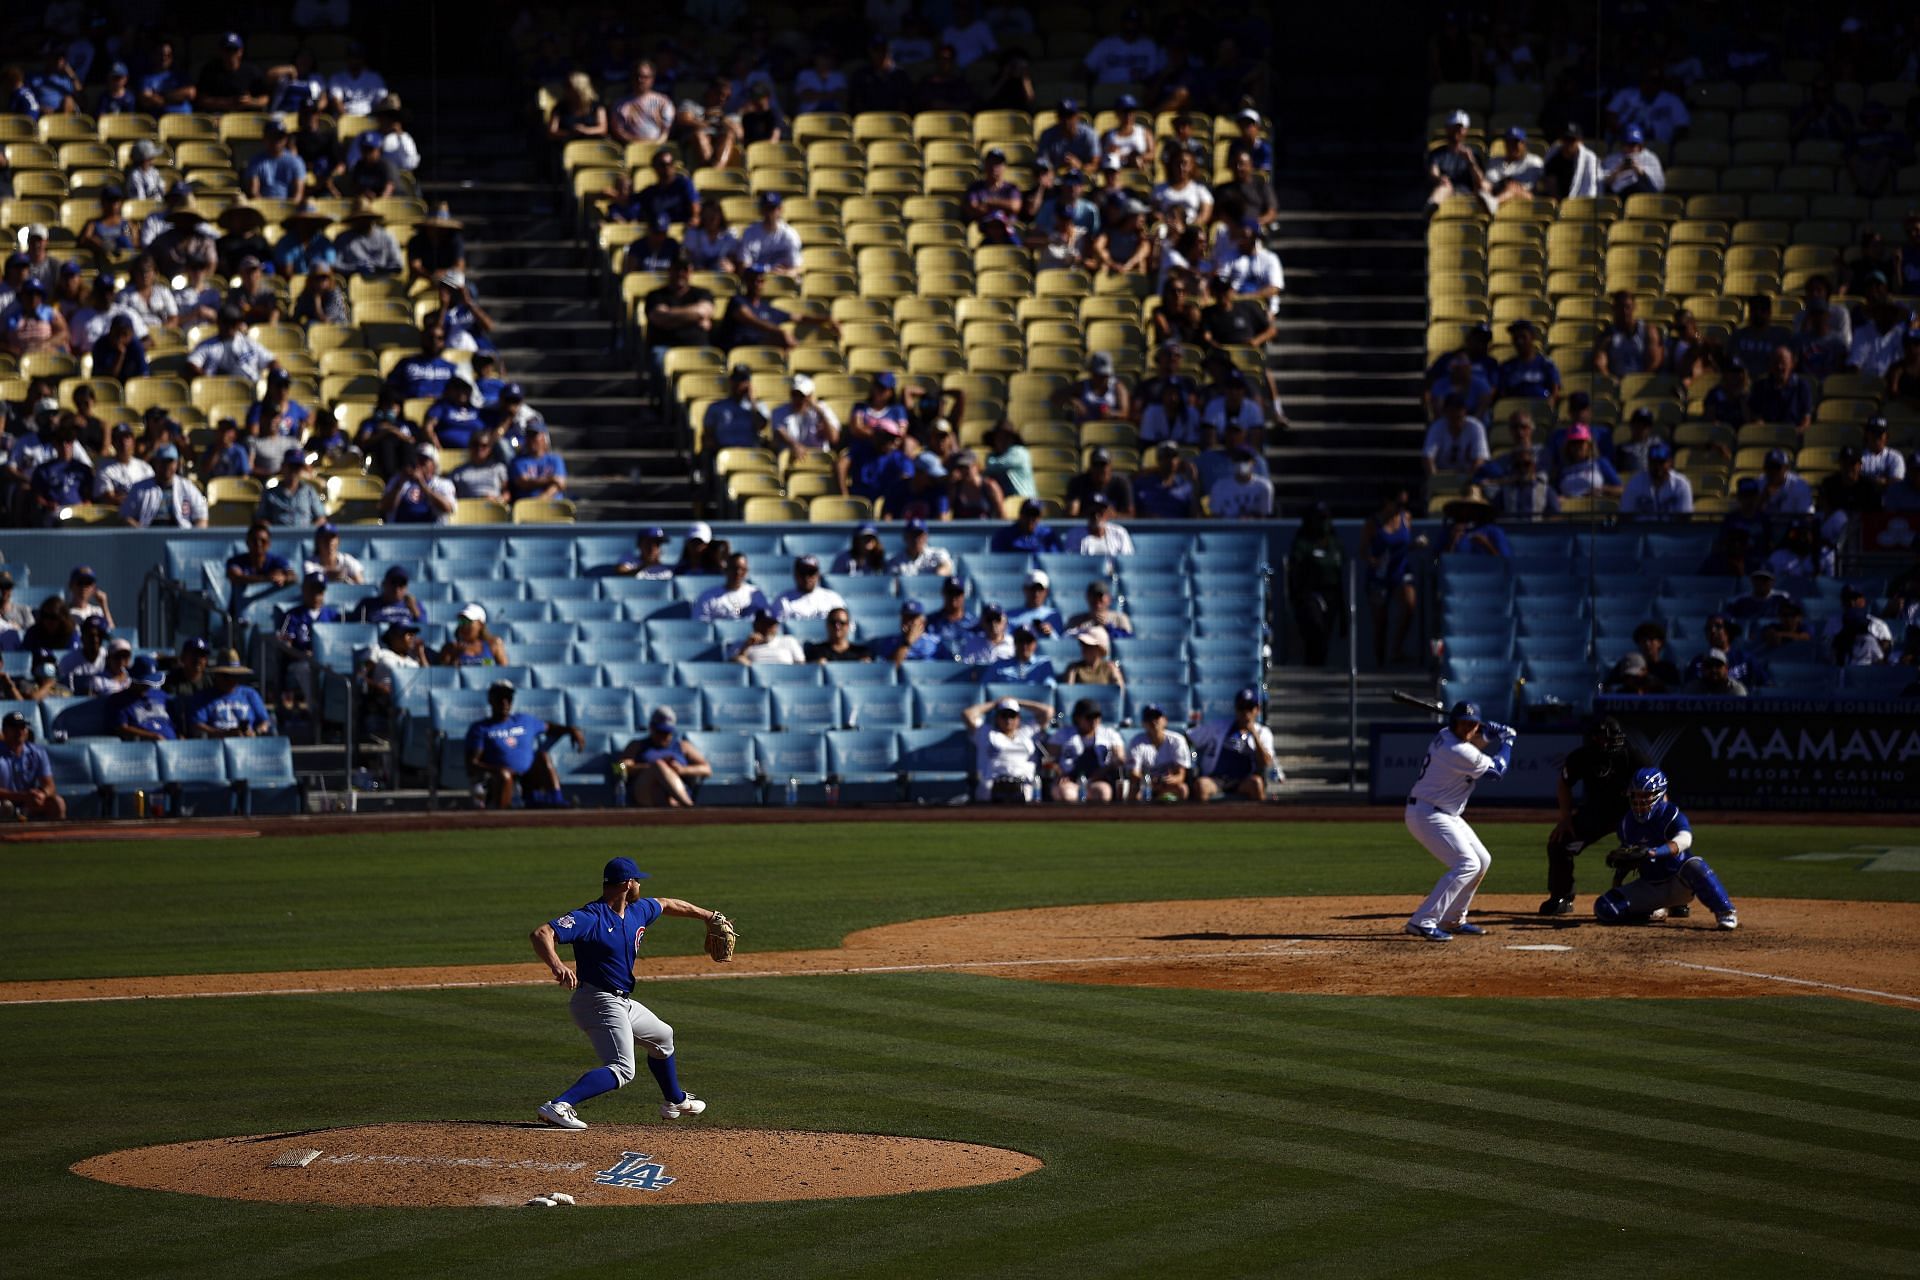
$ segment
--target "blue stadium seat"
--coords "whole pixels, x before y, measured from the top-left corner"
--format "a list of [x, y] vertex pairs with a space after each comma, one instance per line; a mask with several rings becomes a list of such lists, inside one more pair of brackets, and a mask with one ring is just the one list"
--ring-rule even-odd
[[12, 649], [11, 651], [0, 652], [0, 671], [11, 677], [27, 675], [32, 659], [32, 653]]
[[696, 797], [697, 803], [704, 805], [722, 804], [747, 805], [758, 803], [760, 796], [759, 770], [754, 737], [743, 733], [718, 731], [688, 735], [712, 766], [713, 776], [702, 782]]
[[625, 686], [598, 686], [580, 685], [566, 690], [564, 705], [568, 722], [576, 724], [591, 723], [625, 724], [630, 727], [637, 722], [633, 688]]
[[819, 664], [808, 663], [791, 665], [757, 664], [749, 667], [750, 684], [768, 688], [820, 687], [825, 683], [823, 667]]
[[900, 754], [897, 734], [891, 730], [868, 729], [833, 732], [825, 734], [828, 771], [838, 783], [840, 801], [844, 803], [885, 803], [900, 799]]
[[153, 742], [131, 742], [112, 739], [97, 739], [88, 743], [87, 748], [94, 782], [101, 790], [105, 817], [130, 816], [135, 813], [135, 791], [157, 791], [163, 786], [158, 755]]
[[1522, 637], [1536, 637], [1553, 636], [1560, 637], [1577, 636], [1584, 639], [1591, 631], [1591, 622], [1585, 615], [1584, 607], [1570, 612], [1531, 610], [1520, 614], [1517, 619], [1518, 634]]
[[551, 664], [562, 664], [577, 660], [574, 656], [576, 647], [574, 643], [559, 641], [540, 641], [536, 642], [513, 642], [509, 648], [509, 656], [516, 664], [533, 667]]
[[983, 700], [983, 693], [976, 683], [915, 685], [912, 690], [914, 699], [916, 728], [937, 728], [961, 723], [960, 711]]
[[653, 621], [692, 621], [691, 603], [682, 599], [647, 596], [624, 599], [622, 607], [622, 616], [632, 621], [641, 623]]
[[172, 794], [176, 812], [183, 816], [225, 816], [233, 812], [235, 795], [226, 767], [223, 740], [212, 739], [162, 741], [157, 744], [161, 780]]
[[522, 665], [502, 666], [458, 666], [460, 688], [486, 690], [498, 681], [506, 680], [518, 689], [525, 689], [532, 685], [532, 668]]
[[861, 687], [896, 684], [895, 670], [890, 662], [876, 661], [872, 662], [831, 662], [823, 665], [824, 681], [830, 685], [849, 687], [857, 686]]
[[588, 643], [610, 641], [622, 644], [637, 652], [643, 650], [645, 645], [645, 634], [642, 626], [628, 619], [618, 617], [610, 619], [590, 620], [578, 620], [574, 622], [576, 641]]
[[1052, 599], [1065, 612], [1072, 612], [1060, 604], [1064, 601], [1076, 602], [1082, 599], [1086, 585], [1093, 580], [1111, 580], [1114, 561], [1106, 556], [1084, 556], [1070, 553], [1038, 553], [1034, 557], [1037, 566], [1048, 574], [1051, 581]]
[[489, 625], [497, 630], [509, 623], [524, 622], [573, 621], [569, 618], [558, 618], [552, 602], [544, 600], [490, 599], [481, 596], [489, 613]]
[[1521, 636], [1516, 643], [1516, 652], [1523, 662], [1530, 660], [1568, 662], [1584, 661], [1589, 654], [1589, 637], [1583, 632], [1572, 635]]
[[1766, 692], [1771, 696], [1816, 696], [1834, 693], [1839, 689], [1841, 669], [1822, 662], [1800, 662], [1780, 659], [1778, 650], [1767, 658], [1772, 681]]
[[88, 744], [83, 742], [45, 743], [57, 793], [65, 798], [69, 819], [102, 817], [102, 804], [94, 778]]
[[489, 606], [526, 599], [525, 583], [506, 574], [512, 571], [503, 568], [499, 576], [484, 574], [476, 576], [462, 576], [446, 583], [454, 598], [464, 601], [479, 601]]
[[1520, 674], [1520, 666], [1511, 656], [1491, 657], [1465, 657], [1449, 652], [1442, 664], [1442, 677], [1450, 681], [1502, 681], [1510, 683]]
[[1189, 663], [1183, 657], [1135, 656], [1133, 648], [1129, 646], [1123, 667], [1128, 683], [1139, 681], [1159, 683], [1174, 682], [1185, 683], [1190, 677]]
[[[650, 637], [646, 646], [646, 654], [650, 659], [669, 663], [677, 668], [689, 664], [705, 667], [719, 667], [729, 665], [721, 660], [721, 647], [715, 640], [680, 640]], [[741, 681], [745, 680], [745, 668], [741, 667]]]
[[1463, 699], [1479, 703], [1483, 715], [1498, 722], [1512, 724], [1513, 686], [1511, 682], [1483, 682], [1473, 681], [1442, 681], [1441, 701], [1450, 704]]
[[1529, 657], [1523, 655], [1523, 674], [1530, 683], [1536, 681], [1585, 681], [1592, 683], [1596, 678], [1595, 666], [1592, 662], [1584, 660], [1573, 660], [1550, 657]]
[[655, 710], [663, 706], [672, 708], [677, 718], [681, 732], [693, 732], [705, 727], [702, 691], [697, 687], [670, 685], [637, 686], [633, 689], [634, 715], [636, 726], [645, 724]]
[[1193, 700], [1190, 686], [1186, 681], [1130, 680], [1127, 689], [1127, 715], [1135, 724], [1140, 721], [1142, 710], [1147, 705], [1156, 705], [1166, 712], [1170, 725], [1177, 728], [1190, 722]]
[[1494, 634], [1470, 634], [1450, 633], [1443, 637], [1444, 652], [1449, 657], [1470, 659], [1475, 658], [1508, 658], [1512, 655], [1514, 640], [1510, 630]]
[[570, 642], [575, 639], [574, 624], [570, 622], [552, 621], [538, 622], [510, 622], [506, 628], [506, 637], [509, 641], [536, 642]]
[[974, 747], [971, 735], [963, 725], [953, 725], [900, 731], [898, 735], [899, 767], [908, 777], [907, 798], [916, 801], [945, 802], [968, 794], [968, 781], [974, 767]]
[[737, 652], [740, 645], [752, 632], [752, 620], [747, 618], [716, 620], [710, 624], [721, 654], [729, 658]]
[[846, 723], [856, 728], [898, 730], [914, 727], [913, 691], [905, 686], [849, 686], [842, 694], [843, 715]]
[[799, 802], [806, 804], [823, 803], [827, 760], [826, 736], [821, 733], [795, 732], [779, 733], [761, 732], [753, 735], [756, 757], [766, 784], [764, 795], [766, 804], [783, 804], [788, 781], [797, 784]]
[[472, 723], [489, 715], [486, 691], [482, 689], [461, 688], [457, 689], [437, 689], [430, 692], [428, 700], [428, 718], [432, 728], [451, 737], [462, 737]]
[[[777, 558], [790, 559], [810, 554], [820, 557], [824, 566], [830, 565], [832, 558], [851, 547], [852, 530], [823, 529], [819, 530], [792, 530], [781, 536]], [[772, 553], [761, 553], [765, 556]]]
[[633, 660], [614, 660], [601, 662], [605, 684], [631, 689], [639, 687], [670, 684], [672, 679], [672, 669], [669, 663]]
[[613, 735], [603, 731], [583, 732], [585, 749], [576, 748], [569, 737], [561, 736], [548, 747], [548, 753], [560, 780], [562, 790], [578, 803], [599, 806], [610, 802], [612, 792], [611, 763], [614, 753], [624, 746], [624, 739], [616, 745], [612, 740]]
[[771, 710], [773, 726], [780, 730], [819, 732], [843, 728], [846, 722], [842, 693], [839, 689], [825, 686], [774, 687], [771, 691]]
[[626, 577], [606, 577], [601, 579], [601, 595], [605, 598], [618, 600], [628, 605], [645, 602], [670, 602], [674, 599], [671, 579], [645, 579]]
[[595, 597], [591, 598], [561, 598], [550, 601], [555, 619], [579, 623], [612, 621], [620, 617], [623, 606], [622, 601]]
[[[827, 623], [825, 618], [791, 620], [783, 623], [783, 630], [804, 644], [825, 642], [827, 638]], [[849, 640], [857, 640], [860, 632], [858, 617], [850, 617], [851, 625]], [[849, 611], [850, 615], [855, 612], [850, 605]]]
[[513, 708], [515, 712], [536, 717], [556, 725], [565, 723], [565, 690], [557, 688], [525, 687], [517, 687]]
[[1195, 684], [1193, 691], [1198, 721], [1232, 717], [1235, 711], [1234, 701], [1241, 688], [1245, 687], [1243, 683], [1207, 681]]
[[1595, 687], [1591, 677], [1577, 677], [1570, 679], [1553, 679], [1529, 680], [1520, 690], [1520, 706], [1524, 712], [1523, 719], [1532, 726], [1569, 724], [1588, 714], [1592, 709]]
[[644, 633], [650, 645], [665, 641], [680, 642], [698, 642], [709, 646], [715, 643], [716, 635], [713, 623], [688, 618], [654, 618], [644, 622]]
[[[1125, 720], [1125, 689], [1121, 686], [1079, 685], [1062, 684], [1054, 692], [1053, 702], [1063, 715], [1068, 715], [1076, 703], [1082, 699], [1090, 700], [1100, 707], [1104, 724], [1117, 729]], [[993, 685], [990, 689], [997, 695], [1003, 686]]]
[[566, 663], [550, 663], [531, 668], [532, 681], [535, 687], [566, 690], [590, 687], [598, 682], [601, 672], [598, 664]]
[[704, 684], [700, 686], [704, 705], [704, 719], [706, 724], [722, 730], [753, 732], [770, 730], [773, 726], [771, 691], [763, 688]]
[[573, 539], [574, 559], [579, 572], [594, 575], [596, 570], [603, 570], [619, 563], [634, 553], [636, 545], [634, 537], [626, 534], [580, 535]]
[[675, 683], [694, 688], [735, 686], [744, 687], [749, 683], [749, 669], [743, 664], [719, 661], [680, 661], [674, 663]]
[[43, 717], [47, 717], [46, 725], [49, 735], [64, 733], [70, 738], [87, 738], [113, 736], [114, 728], [109, 711], [109, 698], [64, 698], [43, 709]]
[[[599, 580], [592, 578], [558, 577], [542, 575], [528, 579], [529, 596], [533, 598], [551, 600], [578, 600], [599, 598]], [[521, 562], [513, 561], [516, 569]]]
[[1885, 700], [1897, 699], [1920, 678], [1920, 672], [1909, 666], [1882, 665], [1878, 666], [1851, 666], [1842, 669], [1841, 685], [1844, 696]]

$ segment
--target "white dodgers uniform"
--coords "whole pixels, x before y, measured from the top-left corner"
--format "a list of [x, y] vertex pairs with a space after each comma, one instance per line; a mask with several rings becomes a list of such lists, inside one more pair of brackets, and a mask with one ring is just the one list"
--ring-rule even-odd
[[1450, 726], [1441, 730], [1431, 743], [1407, 802], [1405, 824], [1414, 838], [1448, 869], [1409, 920], [1413, 927], [1451, 929], [1464, 922], [1473, 897], [1490, 865], [1490, 854], [1462, 816], [1476, 781], [1484, 776], [1502, 777], [1511, 763], [1512, 730], [1487, 727], [1497, 749], [1491, 756], [1458, 737]]

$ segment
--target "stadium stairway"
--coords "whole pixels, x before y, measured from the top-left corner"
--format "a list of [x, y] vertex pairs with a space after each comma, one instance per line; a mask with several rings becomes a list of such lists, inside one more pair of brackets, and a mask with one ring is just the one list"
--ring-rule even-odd
[[1276, 753], [1288, 778], [1280, 793], [1281, 800], [1314, 803], [1366, 798], [1369, 772], [1368, 726], [1373, 722], [1402, 721], [1418, 714], [1391, 701], [1393, 688], [1428, 692], [1426, 679], [1405, 674], [1363, 672], [1359, 678], [1357, 696], [1358, 728], [1352, 792], [1349, 788], [1349, 689], [1345, 671], [1276, 667], [1269, 675], [1269, 722], [1273, 729]]
[[[635, 375], [632, 355], [621, 348], [621, 325], [602, 308], [596, 250], [579, 234], [560, 184], [547, 165], [549, 145], [534, 136], [521, 106], [492, 78], [441, 78], [437, 86], [442, 132], [420, 142], [434, 162], [421, 188], [430, 205], [444, 200], [464, 223], [469, 264], [481, 304], [496, 322], [493, 336], [510, 379], [523, 383], [529, 404], [547, 417], [554, 445], [569, 466], [569, 488], [582, 520], [682, 520], [692, 508], [693, 492], [684, 456]], [[412, 101], [426, 101], [427, 86], [422, 84]]]

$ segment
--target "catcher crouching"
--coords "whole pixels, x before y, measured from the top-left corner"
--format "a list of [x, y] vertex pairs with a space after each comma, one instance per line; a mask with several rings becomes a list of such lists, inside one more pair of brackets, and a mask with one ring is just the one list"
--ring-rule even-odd
[[1610, 715], [1590, 721], [1582, 745], [1570, 752], [1563, 763], [1558, 782], [1559, 818], [1547, 842], [1548, 893], [1539, 910], [1542, 915], [1565, 915], [1573, 912], [1575, 892], [1575, 857], [1594, 842], [1612, 836], [1628, 811], [1628, 792], [1635, 773], [1651, 763], [1629, 743], [1621, 723]]
[[1648, 767], [1634, 774], [1629, 797], [1630, 811], [1618, 826], [1619, 847], [1607, 856], [1608, 864], [1624, 872], [1638, 870], [1636, 878], [1609, 891], [1595, 901], [1594, 914], [1600, 924], [1633, 924], [1661, 920], [1696, 897], [1715, 915], [1719, 929], [1732, 930], [1739, 926], [1735, 908], [1712, 868], [1693, 851], [1693, 835], [1688, 819], [1668, 797], [1668, 779], [1660, 770]]
[[[633, 998], [635, 957], [648, 925], [663, 915], [692, 917], [707, 922], [706, 952], [714, 961], [723, 963], [732, 960], [737, 934], [723, 914], [681, 900], [642, 896], [640, 882], [648, 877], [629, 858], [617, 857], [605, 864], [601, 897], [539, 926], [530, 936], [532, 946], [559, 985], [571, 991], [570, 1012], [577, 1027], [589, 1038], [602, 1065], [583, 1074], [570, 1088], [536, 1109], [540, 1121], [573, 1131], [588, 1128], [575, 1112], [576, 1104], [627, 1085], [636, 1077], [636, 1042], [646, 1047], [646, 1065], [662, 1092], [661, 1117], [670, 1120], [703, 1113], [707, 1104], [679, 1085], [673, 1028]], [[577, 972], [559, 959], [557, 944], [573, 945]]]

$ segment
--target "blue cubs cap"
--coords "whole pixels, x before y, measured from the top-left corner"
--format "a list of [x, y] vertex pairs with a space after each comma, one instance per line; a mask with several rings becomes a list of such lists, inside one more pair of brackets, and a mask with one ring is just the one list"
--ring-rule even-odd
[[1527, 137], [1526, 129], [1522, 126], [1516, 125], [1509, 128], [1506, 134], [1508, 141], [1525, 141]]
[[916, 469], [919, 474], [933, 478], [943, 478], [946, 474], [946, 468], [939, 458], [930, 451], [926, 451], [917, 456], [916, 463]]
[[818, 574], [821, 568], [819, 558], [812, 554], [806, 554], [796, 558], [793, 568]]
[[919, 599], [910, 598], [902, 603], [900, 610], [902, 616], [908, 618], [924, 616], [926, 611], [923, 603]]
[[1077, 100], [1068, 98], [1061, 100], [1058, 106], [1058, 114], [1063, 115], [1077, 114], [1080, 109]]
[[1236, 709], [1243, 709], [1260, 706], [1263, 700], [1262, 691], [1259, 687], [1250, 685], [1243, 688], [1236, 693], [1234, 701]]
[[314, 532], [316, 538], [323, 536], [338, 536], [338, 526], [330, 521], [325, 521], [315, 527]]
[[1461, 700], [1454, 703], [1448, 713], [1450, 721], [1469, 721], [1480, 722], [1482, 718], [1480, 709], [1477, 703], [1469, 700]]
[[878, 526], [870, 521], [862, 521], [855, 530], [855, 537], [878, 536]]
[[610, 884], [621, 883], [628, 880], [643, 880], [649, 878], [648, 873], [641, 871], [631, 859], [624, 857], [617, 857], [607, 862], [603, 871], [603, 883]]
[[761, 208], [770, 208], [780, 206], [784, 200], [780, 192], [774, 191], [765, 191], [759, 195], [759, 204]]
[[514, 401], [523, 401], [525, 397], [522, 385], [516, 381], [505, 384], [498, 395], [501, 402]]
[[244, 48], [244, 42], [241, 36], [236, 32], [229, 32], [222, 38], [221, 45], [223, 49], [232, 50]]
[[110, 65], [108, 73], [110, 78], [126, 77], [130, 74], [128, 66], [123, 62], [116, 61]]

